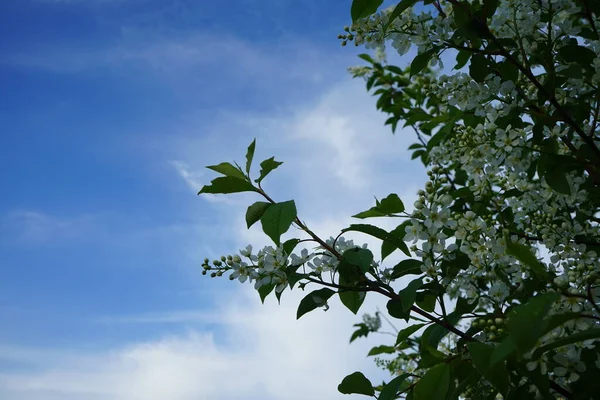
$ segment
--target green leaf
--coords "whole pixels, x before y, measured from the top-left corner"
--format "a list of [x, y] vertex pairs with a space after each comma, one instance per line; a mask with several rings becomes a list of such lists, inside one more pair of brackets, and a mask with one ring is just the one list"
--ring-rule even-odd
[[519, 70], [515, 64], [509, 61], [502, 61], [504, 62], [497, 63], [496, 66], [501, 74], [503, 79], [504, 80], [508, 80], [512, 81], [516, 85], [518, 82]]
[[200, 194], [204, 193], [217, 194], [225, 194], [243, 192], [247, 192], [256, 191], [256, 188], [250, 183], [245, 180], [236, 178], [234, 177], [227, 176], [223, 177], [219, 177], [212, 180], [210, 185], [206, 185], [197, 193]]
[[469, 60], [471, 56], [471, 52], [469, 51], [459, 51], [456, 58], [456, 62], [457, 62], [453, 69], [459, 70], [460, 69], [464, 67]]
[[330, 289], [326, 288], [315, 290], [310, 293], [302, 299], [299, 305], [297, 312], [297, 319], [298, 319], [305, 314], [317, 308], [325, 306], [327, 304], [327, 300], [333, 296], [336, 292]]
[[471, 61], [469, 69], [469, 74], [475, 81], [480, 83], [484, 82], [486, 76], [490, 73], [487, 61], [483, 55], [479, 54], [475, 54], [471, 56]]
[[389, 216], [392, 214], [399, 213], [405, 210], [404, 204], [400, 199], [397, 194], [390, 194], [385, 198], [378, 202], [377, 206], [373, 207], [366, 211], [364, 211], [353, 216], [355, 218], [362, 218], [360, 219], [375, 217], [382, 217]]
[[262, 217], [267, 208], [271, 206], [271, 203], [265, 202], [256, 202], [248, 207], [245, 218], [246, 218], [247, 226], [249, 228]]
[[258, 183], [259, 183], [272, 171], [281, 165], [284, 162], [279, 162], [274, 160], [274, 156], [270, 158], [265, 160], [260, 164], [261, 167], [260, 174], [259, 178], [254, 181]]
[[352, 313], [356, 314], [364, 302], [366, 296], [366, 292], [360, 291], [340, 291], [339, 296], [341, 301]]
[[353, 325], [359, 327], [352, 335], [350, 339], [350, 343], [351, 343], [356, 339], [360, 337], [367, 337], [370, 332], [370, 331], [366, 324], [362, 323], [361, 324], [357, 324]]
[[597, 56], [592, 50], [587, 47], [578, 45], [577, 46], [576, 41], [574, 43], [561, 47], [558, 51], [559, 55], [567, 62], [575, 62], [587, 68], [591, 67], [593, 62]]
[[371, 267], [372, 262], [374, 257], [371, 251], [367, 249], [354, 247], [354, 248], [346, 250], [343, 254], [343, 257], [348, 263], [357, 267], [364, 273], [368, 272]]
[[571, 195], [571, 187], [567, 179], [564, 170], [560, 166], [556, 166], [547, 170], [544, 176], [546, 183], [554, 190], [562, 194]]
[[367, 234], [375, 237], [384, 241], [390, 242], [385, 246], [390, 246], [392, 245], [400, 249], [408, 255], [410, 254], [406, 245], [403, 240], [399, 238], [400, 232], [391, 231], [394, 233], [389, 233], [381, 228], [372, 225], [366, 224], [353, 224], [346, 228], [341, 231], [344, 233], [350, 231], [355, 231]]
[[364, 233], [373, 236], [382, 240], [385, 240], [389, 234], [383, 229], [372, 225], [366, 224], [353, 224], [346, 228], [341, 231], [343, 233], [353, 231]]
[[297, 245], [300, 241], [300, 239], [292, 238], [283, 243], [283, 250], [286, 255], [290, 256]]
[[381, 250], [382, 256], [382, 261], [389, 255], [397, 249], [399, 249], [408, 256], [411, 256], [410, 252], [406, 244], [403, 239], [406, 234], [405, 227], [411, 223], [407, 220], [389, 233], [384, 241], [383, 241]]
[[249, 174], [254, 155], [256, 143], [256, 139], [254, 139], [247, 149], [246, 158], [246, 172]]
[[363, 394], [369, 396], [373, 396], [375, 392], [373, 387], [371, 383], [362, 373], [357, 371], [345, 377], [342, 381], [338, 386], [338, 391], [344, 394]]
[[385, 217], [386, 215], [385, 213], [381, 212], [379, 208], [377, 207], [373, 207], [368, 210], [359, 213], [352, 216], [352, 217], [362, 219], [366, 218], [379, 217]]
[[295, 272], [286, 272], [286, 274], [288, 282], [290, 289], [293, 289], [296, 283], [302, 279], [309, 277], [309, 275], [307, 274], [303, 274]]
[[383, 0], [353, 0], [351, 7], [351, 17], [353, 22], [356, 22], [358, 19], [365, 18], [375, 13], [379, 7], [383, 2]]
[[412, 77], [420, 72], [425, 68], [426, 68], [429, 62], [433, 56], [436, 52], [436, 49], [431, 49], [423, 53], [417, 55], [413, 60], [410, 67], [410, 77]]
[[494, 349], [493, 347], [483, 343], [477, 342], [471, 342], [467, 344], [471, 356], [472, 362], [477, 371], [483, 376], [497, 389], [504, 395], [508, 392], [509, 386], [509, 374], [504, 363], [498, 363], [493, 366], [490, 366], [490, 359]]
[[368, 54], [364, 53], [360, 54], [359, 53], [358, 57], [372, 64], [375, 63], [375, 62], [372, 57]]
[[407, 9], [415, 4], [418, 0], [401, 0], [396, 6], [388, 18], [388, 22], [384, 28], [384, 31], [386, 31], [388, 27], [392, 24], [395, 19], [399, 16]]
[[502, 362], [511, 356], [517, 350], [516, 346], [511, 337], [507, 337], [494, 349], [492, 354], [490, 358], [490, 367], [500, 362]]
[[230, 163], [226, 162], [223, 162], [217, 165], [207, 166], [207, 168], [220, 173], [226, 176], [232, 177], [244, 180], [246, 180], [244, 173]]
[[416, 299], [416, 291], [423, 286], [423, 282], [420, 278], [414, 280], [409, 283], [405, 289], [401, 290], [398, 294], [404, 311], [406, 312], [410, 310]]
[[403, 203], [397, 194], [393, 193], [381, 200], [379, 208], [383, 213], [390, 214], [400, 213], [404, 211], [405, 207]]
[[534, 360], [540, 357], [545, 353], [550, 350], [568, 345], [575, 343], [579, 343], [587, 340], [600, 339], [600, 329], [596, 328], [571, 334], [563, 338], [550, 343], [540, 347], [534, 351], [532, 358]]
[[510, 241], [510, 238], [506, 237], [506, 250], [508, 254], [514, 256], [518, 260], [527, 266], [529, 266], [534, 274], [545, 281], [547, 281], [549, 276], [547, 271], [545, 265], [538, 260], [529, 247], [522, 244]]
[[450, 385], [450, 364], [442, 363], [437, 365], [436, 365], [427, 371], [423, 377], [418, 381], [414, 388], [414, 400], [444, 400]]
[[261, 301], [264, 305], [264, 301], [267, 296], [272, 292], [275, 287], [275, 284], [267, 284], [269, 285], [264, 285], [259, 288], [258, 291]]
[[489, 18], [491, 18], [495, 13], [499, 3], [499, 0], [484, 0], [483, 4], [484, 6], [484, 17]]
[[409, 374], [402, 374], [391, 380], [391, 381], [384, 385], [378, 397], [378, 400], [393, 400], [397, 398], [397, 393], [401, 390], [402, 386]]
[[419, 275], [423, 273], [421, 269], [423, 262], [419, 260], [410, 259], [400, 261], [397, 265], [393, 267], [392, 280], [394, 280], [408, 274], [415, 274]]
[[436, 301], [437, 297], [433, 294], [432, 294], [425, 292], [419, 292], [421, 293], [417, 293], [416, 302], [417, 306], [422, 309], [429, 312], [433, 312], [435, 309]]
[[405, 312], [400, 301], [395, 299], [394, 299], [387, 301], [386, 307], [389, 315], [395, 318], [402, 319], [406, 320], [408, 322], [410, 318], [410, 312]]
[[558, 293], [550, 292], [532, 298], [527, 303], [519, 305], [509, 312], [506, 327], [509, 333], [510, 337], [520, 354], [524, 354], [534, 347], [541, 336], [545, 334], [543, 320], [550, 310], [553, 304], [561, 297]]
[[280, 243], [280, 236], [287, 231], [297, 216], [297, 212], [295, 204], [293, 200], [284, 202], [272, 204], [265, 210], [260, 220], [261, 220], [263, 230], [278, 246]]
[[411, 326], [410, 326], [398, 332], [396, 343], [396, 345], [398, 345], [405, 341], [407, 339], [413, 334], [427, 324], [416, 324]]
[[[435, 324], [428, 327], [423, 333], [421, 340], [421, 347], [430, 351], [432, 350], [436, 350], [440, 342], [450, 331], [441, 325]], [[468, 301], [463, 298], [459, 298], [457, 301], [454, 312], [448, 314], [444, 320], [453, 327], [461, 320], [462, 315], [473, 311], [476, 303], [469, 304]]]
[[369, 352], [367, 356], [373, 356], [383, 354], [392, 354], [396, 351], [394, 346], [391, 346], [382, 345], [374, 347], [369, 351]]

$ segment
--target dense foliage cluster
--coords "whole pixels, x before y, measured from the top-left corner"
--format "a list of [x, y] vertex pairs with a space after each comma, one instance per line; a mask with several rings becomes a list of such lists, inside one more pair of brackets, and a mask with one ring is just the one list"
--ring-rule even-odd
[[[367, 86], [378, 98], [376, 107], [389, 116], [387, 122], [395, 132], [400, 124], [413, 131], [418, 142], [408, 148], [428, 169], [429, 179], [410, 213], [396, 194], [389, 195], [355, 218], [398, 217], [404, 221], [390, 232], [371, 224], [354, 224], [328, 240], [318, 237], [298, 218], [294, 201], [276, 202], [261, 188], [261, 181], [281, 163], [271, 158], [262, 162], [258, 179], [250, 178], [255, 142], [248, 149], [245, 168], [228, 163], [208, 167], [222, 174], [199, 193], [255, 192], [265, 199], [250, 206], [246, 216], [248, 227], [260, 220], [264, 231], [275, 243], [254, 253], [251, 245], [238, 254], [203, 264], [205, 273], [253, 282], [262, 299], [274, 291], [278, 298], [287, 287], [314, 288], [300, 303], [297, 317], [323, 306], [336, 295], [351, 312], [357, 313], [369, 291], [387, 297], [387, 314], [410, 324], [398, 334], [396, 342], [374, 348], [369, 355], [394, 354], [385, 365], [396, 376], [387, 383], [375, 387], [360, 371], [350, 375], [338, 386], [341, 393], [358, 393], [380, 399], [448, 399], [597, 398], [600, 391], [600, 167], [600, 2], [593, 0], [403, 0], [390, 9], [378, 10], [383, 0], [353, 0], [352, 22], [339, 37], [342, 43], [377, 49], [378, 56], [361, 55], [367, 65], [350, 69], [354, 76], [365, 78]], [[353, 230], [381, 239], [381, 257], [376, 261], [372, 251], [340, 236]], [[387, 65], [382, 54], [387, 44], [402, 56], [416, 52], [409, 66]], [[382, 328], [378, 313], [358, 324], [351, 341]], [[308, 236], [281, 243], [280, 237], [293, 223]], [[385, 258], [398, 249], [408, 257], [394, 266], [386, 266]], [[314, 241], [318, 247], [295, 254], [294, 249], [301, 242]]]

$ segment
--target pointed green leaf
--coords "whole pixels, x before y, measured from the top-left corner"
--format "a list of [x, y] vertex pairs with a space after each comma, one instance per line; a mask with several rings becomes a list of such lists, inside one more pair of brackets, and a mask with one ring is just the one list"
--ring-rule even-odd
[[234, 177], [227, 176], [223, 177], [219, 177], [212, 180], [210, 185], [206, 185], [197, 193], [200, 194], [204, 193], [217, 194], [227, 194], [232, 193], [245, 192], [256, 191], [255, 187], [250, 183], [245, 180], [239, 179]]
[[533, 354], [532, 359], [535, 360], [542, 356], [544, 353], [553, 349], [588, 340], [600, 339], [600, 329], [596, 328], [571, 334], [563, 338], [547, 344], [536, 349]]
[[508, 371], [504, 363], [498, 363], [493, 366], [490, 365], [490, 361], [494, 348], [486, 344], [478, 342], [471, 342], [467, 344], [471, 356], [472, 362], [478, 372], [483, 376], [504, 395], [508, 392], [509, 386], [509, 376]]
[[418, 0], [401, 0], [396, 6], [390, 15], [387, 23], [384, 29], [385, 31], [392, 24], [395, 19], [399, 16], [407, 9], [415, 4]]
[[408, 274], [415, 274], [419, 275], [423, 273], [421, 267], [423, 266], [423, 262], [419, 260], [410, 259], [400, 261], [397, 265], [393, 267], [392, 280], [394, 280]]
[[401, 300], [393, 299], [387, 302], [386, 307], [389, 315], [395, 318], [402, 319], [408, 322], [410, 318], [410, 312], [405, 312], [400, 301]]
[[416, 302], [417, 306], [422, 309], [429, 312], [433, 312], [435, 310], [436, 302], [437, 297], [433, 294], [426, 292], [419, 292], [421, 293], [417, 293]]
[[381, 251], [382, 255], [382, 261], [389, 255], [393, 253], [396, 249], [400, 249], [406, 256], [412, 256], [406, 244], [403, 239], [406, 234], [405, 230], [407, 225], [409, 225], [410, 221], [406, 221], [398, 226], [387, 235], [385, 240], [382, 243]]
[[263, 230], [278, 246], [280, 243], [280, 236], [287, 231], [295, 219], [297, 214], [294, 200], [284, 202], [272, 204], [265, 210], [260, 220], [261, 220]]
[[273, 284], [267, 284], [269, 285], [264, 285], [259, 288], [258, 291], [261, 301], [264, 305], [264, 301], [267, 296], [272, 292], [275, 287], [275, 285]]
[[554, 190], [562, 194], [571, 195], [571, 187], [567, 179], [564, 171], [559, 166], [554, 168], [549, 168], [546, 172], [544, 176], [546, 183]]
[[469, 75], [477, 82], [482, 83], [490, 72], [486, 58], [480, 54], [475, 54], [471, 56], [471, 61], [469, 69]]
[[388, 234], [386, 231], [381, 228], [372, 225], [366, 224], [353, 224], [346, 228], [341, 231], [344, 233], [350, 231], [355, 231], [364, 233], [373, 236], [382, 240], [385, 240]]
[[396, 345], [398, 345], [405, 341], [407, 339], [413, 334], [427, 324], [416, 324], [411, 326], [410, 326], [398, 332], [396, 343]]
[[381, 211], [387, 214], [391, 214], [400, 213], [404, 211], [405, 207], [403, 203], [397, 194], [393, 193], [381, 200], [379, 208]]
[[207, 166], [207, 168], [220, 173], [224, 175], [244, 180], [246, 180], [246, 178], [243, 173], [243, 172], [230, 163], [226, 162], [223, 162], [217, 165]]
[[260, 164], [261, 167], [260, 174], [259, 178], [254, 181], [258, 183], [259, 183], [272, 171], [281, 165], [284, 162], [279, 162], [274, 160], [274, 156], [270, 158], [265, 160]]
[[442, 363], [436, 365], [427, 371], [423, 377], [418, 381], [414, 388], [414, 400], [444, 400], [450, 385], [450, 364]]
[[352, 216], [353, 218], [357, 218], [361, 219], [377, 217], [384, 217], [387, 215], [386, 214], [380, 211], [378, 207], [371, 207], [370, 209], [359, 213]]
[[425, 68], [426, 68], [429, 62], [433, 56], [436, 52], [436, 49], [431, 49], [423, 53], [417, 55], [413, 60], [410, 67], [410, 77], [412, 77], [420, 72]]
[[323, 288], [321, 289], [315, 290], [310, 293], [302, 299], [299, 305], [297, 312], [297, 319], [298, 319], [305, 314], [317, 308], [325, 306], [327, 304], [327, 300], [336, 293], [332, 290], [327, 288]]
[[367, 337], [370, 332], [370, 331], [366, 324], [362, 323], [360, 324], [356, 324], [353, 326], [357, 327], [358, 325], [359, 329], [355, 331], [352, 335], [350, 339], [350, 343], [351, 343], [356, 339], [359, 337]]
[[271, 206], [271, 203], [265, 202], [256, 202], [248, 207], [245, 218], [247, 223], [247, 227], [249, 228], [262, 217], [267, 208]]
[[392, 354], [396, 351], [394, 346], [381, 345], [372, 348], [367, 355], [368, 356], [373, 356], [383, 354]]
[[543, 321], [553, 305], [561, 296], [556, 293], [546, 293], [532, 298], [527, 302], [516, 307], [509, 312], [506, 327], [509, 333], [511, 339], [520, 353], [524, 354], [534, 347], [538, 341], [545, 332]]
[[366, 296], [366, 292], [360, 291], [340, 291], [339, 296], [341, 301], [353, 314], [357, 314], [358, 311], [364, 302]]
[[403, 374], [396, 377], [389, 382], [384, 385], [377, 400], [393, 400], [397, 398], [397, 394], [401, 389], [402, 385], [406, 379], [410, 374]]
[[362, 373], [357, 371], [345, 377], [342, 381], [338, 386], [338, 392], [345, 394], [363, 394], [369, 396], [374, 396], [374, 389], [371, 383]]
[[348, 263], [357, 267], [364, 273], [368, 272], [371, 267], [374, 258], [372, 253], [370, 250], [362, 248], [354, 248], [346, 250], [343, 254], [343, 257]]
[[383, 0], [353, 0], [351, 7], [351, 17], [353, 22], [356, 22], [358, 19], [365, 18], [375, 13], [380, 5], [383, 3]]
[[416, 291], [423, 286], [423, 281], [419, 278], [410, 282], [405, 289], [401, 290], [398, 294], [400, 298], [404, 312], [408, 312], [414, 303], [416, 299]]
[[256, 143], [256, 139], [254, 139], [247, 149], [246, 158], [246, 173], [250, 174], [250, 170], [254, 155]]
[[529, 247], [519, 243], [512, 243], [508, 237], [506, 243], [506, 250], [508, 254], [513, 256], [521, 262], [527, 266], [529, 266], [534, 274], [545, 281], [548, 280], [548, 273], [544, 264], [539, 261], [536, 257], [531, 251]]
[[283, 243], [283, 250], [286, 255], [290, 256], [297, 245], [300, 241], [299, 239], [293, 238], [292, 238]]

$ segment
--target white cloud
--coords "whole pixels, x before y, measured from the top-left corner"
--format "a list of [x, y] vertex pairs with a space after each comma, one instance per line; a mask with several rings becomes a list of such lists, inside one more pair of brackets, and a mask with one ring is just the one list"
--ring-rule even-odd
[[39, 244], [57, 240], [70, 239], [89, 231], [97, 220], [98, 215], [83, 215], [63, 217], [54, 215], [36, 210], [14, 210], [0, 217], [0, 234], [4, 236], [2, 242], [9, 244], [22, 243]]
[[[370, 345], [382, 343], [381, 336], [348, 345], [353, 323], [359, 320], [333, 300], [331, 311], [317, 310], [295, 322], [295, 312], [302, 292], [285, 293], [281, 307], [272, 301], [263, 306], [257, 301], [257, 296], [247, 284], [242, 291], [214, 293], [210, 302], [217, 305], [214, 312], [149, 314], [139, 316], [105, 318], [104, 323], [172, 323], [204, 322], [219, 325], [212, 333], [195, 328], [185, 335], [175, 335], [141, 343], [132, 343], [110, 349], [104, 354], [93, 353], [31, 362], [31, 353], [20, 361], [34, 365], [30, 368], [5, 371], [0, 377], [0, 397], [7, 400], [46, 400], [51, 398], [92, 400], [215, 399], [327, 399], [346, 398], [336, 392], [336, 386], [345, 375], [356, 370], [365, 371], [376, 383], [385, 376], [365, 355]], [[410, 206], [424, 175], [416, 162], [411, 162], [405, 149], [414, 140], [411, 133], [398, 132], [394, 137], [383, 125], [384, 116], [375, 111], [374, 100], [365, 91], [362, 82], [347, 80], [328, 87], [325, 83], [317, 100], [263, 114], [222, 113], [215, 125], [207, 126], [204, 114], [189, 118], [156, 146], [164, 150], [161, 155], [170, 165], [192, 195], [213, 177], [201, 170], [204, 166], [232, 159], [243, 160], [245, 149], [254, 136], [258, 138], [255, 166], [263, 159], [273, 155], [285, 163], [267, 178], [264, 187], [278, 200], [295, 199], [301, 216], [315, 232], [326, 237], [337, 234], [342, 227], [354, 222], [349, 216], [373, 205], [373, 194], [380, 198], [394, 191]], [[282, 85], [272, 77], [300, 74], [303, 81], [323, 79], [318, 70], [325, 68], [319, 58], [296, 64], [290, 55], [298, 48], [288, 49], [280, 58], [269, 56], [238, 41], [205, 43], [197, 37], [187, 42], [125, 48], [115, 52], [86, 54], [73, 61], [76, 69], [116, 62], [140, 62], [173, 77], [173, 70], [194, 72], [198, 68], [214, 69], [222, 65], [245, 65], [237, 79], [254, 79], [272, 86]], [[190, 210], [190, 220], [201, 220], [203, 215], [218, 215], [221, 223], [212, 229], [193, 231], [193, 237], [182, 246], [182, 252], [195, 255], [198, 249], [222, 248], [224, 242], [231, 243], [234, 251], [250, 242], [257, 246], [268, 242], [258, 226], [246, 231], [244, 219], [245, 207], [260, 198], [243, 194], [223, 197], [198, 197], [196, 209]], [[64, 70], [61, 59], [74, 60], [64, 55], [56, 58], [20, 59], [24, 64]], [[385, 300], [369, 294], [363, 310], [372, 311]], [[375, 220], [370, 222], [391, 228], [396, 221]], [[219, 49], [217, 60], [206, 60], [205, 54], [211, 54]], [[376, 241], [362, 236], [359, 240], [374, 245]], [[200, 255], [192, 267], [197, 272]], [[233, 201], [214, 201], [229, 198]]]
[[[336, 392], [337, 385], [345, 375], [361, 368], [377, 383], [386, 376], [365, 358], [366, 352], [377, 340], [360, 340], [349, 346], [350, 326], [358, 319], [335, 302], [327, 313], [317, 309], [295, 322], [295, 308], [303, 293], [298, 291], [287, 293], [281, 306], [271, 298], [262, 306], [254, 292], [248, 289], [221, 299], [216, 311], [222, 318], [221, 328], [212, 333], [192, 331], [185, 335], [169, 337], [110, 350], [104, 354], [66, 352], [25, 350], [9, 352], [11, 360], [34, 365], [29, 372], [6, 372], [0, 375], [0, 397], [6, 400], [25, 399], [69, 398], [106, 400], [219, 399], [341, 399], [345, 397]], [[7, 357], [0, 355], [0, 363]]]
[[[32, 363], [32, 350], [20, 362], [34, 364], [30, 367], [0, 374], [0, 397], [7, 400], [80, 399], [84, 400], [223, 399], [342, 399], [335, 389], [344, 376], [357, 370], [363, 371], [377, 383], [386, 376], [365, 356], [371, 346], [390, 340], [381, 335], [348, 345], [353, 326], [361, 317], [352, 315], [334, 299], [328, 312], [317, 310], [296, 322], [296, 308], [303, 293], [297, 290], [284, 294], [282, 306], [271, 300], [262, 306], [249, 284], [240, 289], [238, 282], [231, 282], [232, 290], [212, 293], [210, 302], [217, 307], [210, 310], [105, 318], [104, 323], [173, 323], [196, 326], [184, 335], [175, 335], [109, 349], [103, 354], [94, 353], [63, 356]], [[390, 192], [398, 192], [408, 205], [412, 203], [421, 172], [408, 158], [404, 149], [412, 140], [401, 132], [394, 137], [382, 124], [383, 116], [375, 112], [372, 100], [364, 93], [360, 82], [348, 82], [330, 89], [313, 104], [306, 104], [293, 111], [283, 111], [276, 115], [232, 115], [210, 130], [213, 134], [197, 139], [182, 133], [176, 149], [167, 147], [166, 159], [178, 159], [170, 165], [192, 193], [212, 178], [199, 168], [235, 157], [241, 160], [252, 137], [258, 137], [256, 162], [272, 155], [286, 163], [264, 184], [279, 199], [295, 198], [302, 217], [321, 236], [333, 235], [353, 221], [348, 216], [373, 205], [372, 195], [384, 196]], [[223, 241], [235, 244], [232, 252], [248, 243], [259, 245], [269, 243], [258, 227], [246, 231], [243, 217], [246, 205], [258, 199], [251, 195], [237, 195], [232, 203], [197, 200], [198, 209], [190, 211], [190, 219], [218, 211], [222, 224], [208, 235], [198, 231], [190, 242], [202, 248], [223, 247]], [[373, 312], [376, 306], [384, 309], [385, 298], [370, 294], [362, 310]], [[377, 220], [373, 222], [390, 229], [396, 221]], [[376, 241], [363, 236], [360, 240], [375, 246]], [[185, 248], [192, 255], [197, 248]], [[240, 130], [248, 136], [241, 139]]]

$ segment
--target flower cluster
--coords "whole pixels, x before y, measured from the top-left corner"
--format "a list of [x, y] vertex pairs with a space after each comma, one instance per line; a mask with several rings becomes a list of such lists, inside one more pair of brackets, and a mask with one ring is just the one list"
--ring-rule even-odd
[[[274, 287], [276, 293], [281, 293], [288, 285], [293, 286], [289, 279], [289, 274], [295, 274], [299, 267], [303, 268], [301, 277], [313, 277], [321, 280], [329, 273], [329, 281], [333, 280], [333, 275], [340, 260], [330, 251], [334, 249], [338, 254], [342, 254], [346, 251], [357, 247], [352, 240], [346, 240], [343, 236], [336, 239], [332, 237], [325, 242], [327, 246], [319, 246], [312, 252], [305, 248], [301, 250], [299, 254], [286, 252], [283, 245], [277, 247], [267, 246], [254, 253], [252, 245], [240, 250], [239, 254], [223, 256], [218, 260], [213, 260], [205, 259], [202, 268], [205, 275], [211, 270], [210, 277], [219, 277], [230, 271], [229, 280], [238, 280], [242, 283], [248, 281], [253, 283], [256, 290], [270, 286]], [[364, 244], [360, 248], [366, 249], [368, 245]]]

